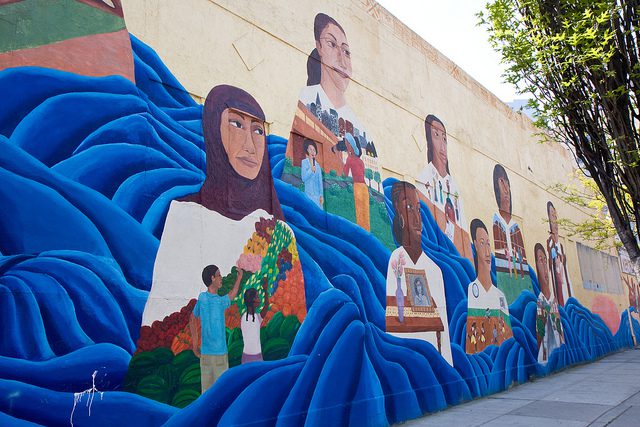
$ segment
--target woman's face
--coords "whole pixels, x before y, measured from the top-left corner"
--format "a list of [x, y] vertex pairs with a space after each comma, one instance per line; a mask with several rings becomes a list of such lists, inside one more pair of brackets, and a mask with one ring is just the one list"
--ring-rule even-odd
[[261, 169], [265, 148], [265, 127], [263, 121], [248, 114], [238, 110], [227, 108], [222, 113], [220, 128], [222, 143], [229, 160], [230, 164], [237, 173], [241, 176], [248, 179], [255, 179]]
[[441, 122], [433, 121], [430, 128], [433, 152], [432, 161], [437, 170], [446, 170], [448, 162], [447, 151], [447, 140], [446, 131]]
[[320, 35], [320, 39], [316, 41], [316, 47], [321, 59], [322, 67], [322, 73], [328, 77], [333, 83], [338, 88], [345, 92], [348, 85], [349, 79], [352, 75], [351, 54], [346, 36], [339, 27], [330, 22], [322, 31]]
[[315, 147], [313, 145], [309, 145], [307, 148], [307, 153], [310, 157], [314, 157], [317, 155], [317, 151]]
[[476, 231], [476, 238], [473, 243], [476, 250], [476, 253], [478, 265], [478, 272], [483, 271], [491, 271], [491, 247], [488, 234], [486, 230], [482, 228], [478, 228]]

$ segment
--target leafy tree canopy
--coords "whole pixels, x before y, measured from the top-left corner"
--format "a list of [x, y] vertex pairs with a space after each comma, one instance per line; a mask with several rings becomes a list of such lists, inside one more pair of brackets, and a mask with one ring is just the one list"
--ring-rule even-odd
[[585, 175], [592, 179], [607, 205], [608, 213], [621, 241], [636, 264], [640, 264], [638, 233], [640, 222], [640, 147], [638, 99], [640, 85], [639, 36], [639, 0], [496, 0], [488, 3], [485, 12], [479, 14], [481, 24], [486, 27], [490, 35], [490, 41], [508, 67], [504, 77], [522, 92], [532, 94], [530, 105], [534, 111], [535, 125], [544, 130], [543, 136], [567, 144]]

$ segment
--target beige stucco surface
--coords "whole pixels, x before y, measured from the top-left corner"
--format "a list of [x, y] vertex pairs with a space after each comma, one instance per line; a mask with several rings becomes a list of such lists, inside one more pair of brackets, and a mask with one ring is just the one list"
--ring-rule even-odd
[[[546, 203], [552, 200], [560, 216], [580, 220], [586, 218], [586, 212], [565, 203], [548, 189], [551, 185], [568, 180], [575, 167], [571, 154], [558, 144], [540, 143], [529, 119], [512, 110], [372, 0], [337, 1], [231, 0], [123, 0], [126, 22], [130, 32], [152, 47], [191, 95], [202, 102], [212, 87], [223, 83], [239, 86], [253, 94], [265, 111], [272, 133], [286, 137], [289, 132], [300, 89], [306, 84], [306, 63], [308, 55], [314, 47], [313, 20], [319, 11], [335, 18], [345, 28], [352, 54], [353, 76], [346, 95], [347, 101], [374, 139], [383, 169], [383, 178], [392, 176], [411, 181], [426, 164], [426, 143], [423, 121], [426, 114], [436, 114], [445, 124], [448, 132], [450, 169], [461, 190], [467, 219], [480, 218], [489, 226], [496, 207], [492, 181], [493, 166], [498, 162], [504, 165], [510, 177], [513, 199], [513, 214], [521, 218], [529, 262], [533, 265], [533, 246], [537, 241], [545, 245], [548, 235]], [[597, 293], [583, 289], [574, 240], [564, 239], [573, 293], [587, 306]], [[629, 305], [625, 293], [611, 296], [621, 311]]]

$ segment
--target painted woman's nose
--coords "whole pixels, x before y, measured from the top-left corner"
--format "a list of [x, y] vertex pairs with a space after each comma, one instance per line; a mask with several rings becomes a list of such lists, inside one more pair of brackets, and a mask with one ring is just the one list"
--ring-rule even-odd
[[252, 154], [256, 153], [255, 147], [254, 143], [253, 145], [252, 133], [250, 130], [246, 130], [244, 135], [243, 146], [243, 150], [244, 150]]

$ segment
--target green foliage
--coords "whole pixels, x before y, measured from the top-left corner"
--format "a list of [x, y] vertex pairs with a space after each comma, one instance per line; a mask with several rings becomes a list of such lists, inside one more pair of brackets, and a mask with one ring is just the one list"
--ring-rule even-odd
[[325, 201], [325, 207], [327, 212], [341, 216], [350, 221], [355, 223], [355, 205], [352, 191], [350, 195], [346, 188], [336, 183], [331, 183], [325, 187], [324, 195]]
[[515, 275], [510, 276], [508, 272], [501, 271], [497, 272], [498, 287], [504, 294], [508, 304], [513, 303], [520, 295], [522, 291], [527, 290], [533, 292], [533, 289], [530, 277], [527, 275], [523, 280], [520, 270], [518, 270], [518, 276], [516, 279]]
[[[494, 0], [487, 4], [485, 12], [479, 14], [480, 23], [486, 27], [490, 35], [490, 41], [508, 67], [504, 77], [522, 92], [532, 96], [529, 106], [534, 110], [535, 124], [543, 131], [540, 135], [545, 139], [564, 143], [571, 149], [585, 175], [591, 178], [607, 206], [611, 221], [632, 260], [640, 259], [638, 233], [640, 217], [640, 140], [637, 91], [640, 86], [640, 60], [639, 56], [640, 28], [638, 21], [639, 6], [636, 0]], [[588, 234], [602, 223], [596, 219], [602, 212], [593, 210], [593, 218], [582, 227]], [[579, 200], [573, 194], [568, 200], [581, 206], [590, 203], [591, 199]]]
[[149, 375], [140, 380], [136, 389], [136, 393], [144, 397], [155, 400], [162, 403], [168, 403], [170, 399], [170, 390], [164, 379], [158, 375]]
[[295, 315], [290, 315], [285, 318], [280, 325], [279, 336], [286, 340], [290, 343], [292, 343], [295, 336], [300, 326], [300, 322]]
[[374, 175], [372, 170], [366, 167], [364, 175], [365, 177], [369, 182], [369, 186], [371, 186], [371, 182], [373, 179]]
[[569, 184], [555, 184], [550, 189], [557, 195], [567, 202], [594, 212], [589, 218], [583, 221], [575, 221], [570, 218], [559, 217], [557, 221], [559, 228], [563, 229], [571, 237], [578, 236], [593, 243], [596, 249], [607, 251], [613, 247], [620, 246], [620, 242], [616, 240], [617, 233], [607, 209], [606, 201], [593, 180], [580, 174], [576, 174], [576, 181]]
[[294, 237], [290, 229], [283, 222], [279, 221], [275, 225], [267, 251], [262, 260], [260, 269], [254, 273], [248, 273], [248, 280], [246, 271], [240, 286], [240, 290], [232, 302], [237, 304], [241, 315], [246, 312], [246, 307], [244, 304], [243, 295], [246, 290], [251, 288], [256, 289], [259, 303], [256, 307], [256, 313], [262, 310], [266, 301], [265, 291], [262, 283], [264, 278], [267, 278], [269, 296], [273, 294], [277, 277], [280, 272], [277, 261], [281, 252], [290, 245]]
[[171, 402], [172, 406], [180, 408], [184, 408], [185, 407], [195, 400], [200, 396], [200, 392], [194, 389], [186, 388], [187, 389], [182, 389], [177, 392], [174, 396]]
[[272, 318], [266, 326], [266, 333], [268, 338], [278, 337], [280, 332], [280, 328], [284, 320], [284, 316], [281, 312], [277, 312]]
[[545, 325], [544, 318], [540, 316], [536, 316], [536, 329], [538, 338], [542, 339], [545, 335]]
[[188, 366], [181, 374], [179, 378], [179, 384], [181, 388], [190, 387], [200, 387], [201, 383], [201, 373], [199, 361]]
[[190, 348], [189, 350], [185, 350], [181, 352], [175, 356], [171, 363], [180, 373], [184, 371], [188, 366], [198, 363], [199, 359]]
[[173, 353], [167, 348], [159, 347], [151, 351], [138, 353], [131, 359], [128, 372], [125, 381], [125, 390], [163, 403], [167, 403], [179, 407], [184, 407], [199, 396], [201, 391], [200, 367], [199, 360], [191, 350], [185, 350], [174, 357]]
[[372, 196], [370, 199], [370, 227], [372, 232], [383, 244], [387, 248], [392, 251], [396, 248], [393, 237], [389, 217], [384, 202], [377, 200]]
[[279, 337], [270, 338], [265, 345], [262, 350], [263, 360], [267, 361], [278, 360], [284, 358], [288, 355], [291, 345], [285, 338]]
[[[222, 296], [228, 294], [232, 290], [238, 275], [238, 270], [236, 266], [233, 266], [230, 273], [223, 277], [221, 286], [218, 290], [218, 295]], [[242, 289], [243, 285], [248, 281], [252, 274], [252, 273], [247, 271], [243, 271], [243, 275], [238, 289]]]
[[242, 352], [244, 347], [244, 343], [241, 329], [239, 327], [232, 330], [226, 327], [226, 333], [228, 353], [228, 360], [230, 368], [235, 366], [240, 365], [241, 361]]
[[293, 344], [296, 335], [301, 325], [299, 321], [295, 315], [284, 316], [281, 312], [277, 312], [265, 327], [261, 328], [261, 332], [260, 336], [263, 360], [276, 360], [281, 359], [287, 356]]

